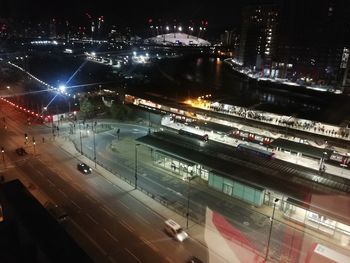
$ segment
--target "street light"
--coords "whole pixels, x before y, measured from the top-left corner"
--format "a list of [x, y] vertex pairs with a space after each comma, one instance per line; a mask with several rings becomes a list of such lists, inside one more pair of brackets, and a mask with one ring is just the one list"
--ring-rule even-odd
[[187, 192], [187, 204], [186, 219], [186, 226], [187, 230], [189, 226], [188, 227], [189, 219], [189, 215], [190, 201], [189, 197], [190, 191], [190, 182], [191, 178], [189, 177], [188, 176]]
[[135, 144], [135, 189], [137, 189], [137, 180], [138, 180], [137, 175], [137, 171], [138, 165], [137, 167], [138, 163], [137, 159], [138, 155], [138, 146], [140, 146], [140, 144]]
[[279, 199], [277, 198], [275, 198], [273, 204], [273, 208], [272, 217], [270, 218], [271, 222], [270, 227], [267, 246], [266, 250], [265, 261], [266, 263], [267, 261], [269, 250], [270, 243], [272, 231], [274, 217], [276, 205], [279, 201]]
[[4, 147], [1, 147], [2, 158], [5, 166], [5, 158], [4, 154], [5, 150], [4, 152]]
[[34, 137], [33, 139], [33, 143], [34, 155], [36, 155], [36, 143]]
[[83, 155], [82, 141], [81, 128], [81, 123], [79, 123], [80, 138], [80, 142], [81, 154]]
[[97, 167], [96, 160], [97, 162], [96, 157], [96, 146], [95, 139], [96, 125], [97, 123], [92, 122], [93, 137], [94, 151], [94, 156], [95, 168]]

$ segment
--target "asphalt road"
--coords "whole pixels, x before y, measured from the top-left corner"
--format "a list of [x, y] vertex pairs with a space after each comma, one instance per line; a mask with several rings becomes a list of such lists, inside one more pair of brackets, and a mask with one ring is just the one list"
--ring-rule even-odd
[[[263, 250], [267, 240], [269, 224], [262, 227], [255, 225], [251, 218], [252, 211], [243, 206], [237, 205], [220, 198], [220, 195], [214, 195], [206, 188], [199, 187], [192, 183], [190, 187], [190, 217], [196, 217], [204, 222], [205, 218], [206, 207], [210, 207], [213, 210], [227, 217], [233, 225], [246, 234], [259, 250]], [[157, 168], [151, 164], [149, 150], [139, 145], [138, 150], [138, 186], [159, 197], [169, 205], [173, 206], [184, 214], [187, 212], [187, 190], [188, 184], [180, 179], [169, 175], [162, 170]], [[121, 131], [119, 139], [120, 142], [126, 141], [127, 142], [119, 147], [116, 142], [117, 152], [110, 151], [110, 147], [112, 140], [116, 140], [117, 136], [114, 131], [110, 131], [96, 134], [95, 143], [97, 159], [105, 165], [129, 180], [134, 183], [135, 161], [134, 163], [135, 144], [134, 139], [147, 134], [147, 129], [142, 127], [136, 127], [133, 125], [117, 124]], [[92, 134], [90, 136], [83, 138], [83, 152], [92, 157], [94, 148]], [[282, 239], [284, 230], [283, 226], [279, 228], [279, 234], [275, 235], [276, 240]], [[76, 136], [77, 144], [79, 146], [78, 136]]]
[[[206, 248], [191, 239], [183, 243], [178, 243], [165, 234], [163, 230], [164, 219], [146, 207], [123, 190], [112, 185], [94, 171], [92, 175], [86, 176], [76, 170], [77, 159], [59, 148], [55, 147], [49, 140], [52, 129], [34, 125], [29, 127], [24, 125], [25, 119], [22, 115], [5, 107], [6, 115], [7, 129], [2, 129], [0, 134], [6, 150], [7, 171], [3, 172], [6, 178], [12, 176], [14, 170], [23, 176], [27, 176], [38, 187], [54, 202], [63, 207], [69, 215], [69, 220], [63, 225], [66, 229], [91, 256], [97, 262], [124, 262], [184, 262], [193, 255], [197, 255], [205, 259]], [[34, 149], [30, 139], [25, 146], [24, 131], [28, 134], [29, 140], [32, 136], [36, 138], [45, 137], [45, 143], [37, 139], [36, 150], [37, 156], [33, 157]], [[23, 145], [29, 154], [24, 157], [15, 155], [14, 149]], [[5, 105], [1, 105], [3, 110]]]

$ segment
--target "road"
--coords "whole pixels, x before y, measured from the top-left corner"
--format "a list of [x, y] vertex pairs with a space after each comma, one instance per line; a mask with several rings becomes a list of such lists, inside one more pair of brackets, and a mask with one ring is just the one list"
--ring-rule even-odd
[[[196, 183], [191, 183], [189, 197], [190, 217], [199, 219], [200, 221], [205, 222], [206, 210], [207, 207], [216, 211], [228, 218], [233, 225], [248, 236], [260, 252], [264, 250], [268, 236], [269, 224], [265, 224], [263, 227], [255, 225], [251, 217], [253, 212], [244, 205], [227, 201], [222, 194], [215, 194], [206, 187], [199, 187]], [[115, 172], [120, 174], [128, 180], [134, 182], [135, 163], [133, 158], [135, 154], [135, 143], [134, 139], [147, 134], [148, 129], [132, 125], [118, 123], [113, 130], [96, 134], [95, 141], [97, 160]], [[138, 149], [138, 186], [153, 194], [169, 205], [174, 207], [183, 214], [186, 214], [187, 200], [187, 192], [188, 186], [186, 182], [169, 174], [163, 170], [154, 166], [150, 157], [149, 149], [139, 146]], [[90, 131], [89, 136], [83, 138], [83, 152], [92, 159], [94, 148], [93, 141], [93, 137]], [[274, 235], [275, 240], [274, 244], [278, 247], [285, 230], [277, 221], [278, 229], [278, 234]], [[110, 147], [113, 140], [116, 141], [116, 150], [111, 151]], [[115, 133], [116, 127], [120, 128], [119, 141]], [[76, 144], [79, 149], [79, 136], [75, 136], [76, 140]], [[83, 134], [86, 134], [84, 130]]]
[[[185, 262], [189, 257], [196, 255], [204, 259], [207, 253], [205, 247], [191, 239], [183, 243], [176, 242], [164, 233], [163, 229], [164, 219], [145, 206], [122, 189], [112, 185], [95, 171], [87, 177], [76, 170], [77, 156], [72, 156], [49, 141], [50, 128], [35, 125], [29, 127], [24, 125], [25, 119], [23, 115], [2, 104], [2, 117], [6, 114], [7, 129], [1, 129], [0, 135], [3, 140], [6, 151], [6, 170], [2, 172], [5, 178], [11, 178], [14, 170], [22, 176], [27, 177], [52, 200], [63, 207], [67, 212], [70, 218], [64, 226], [65, 228], [91, 256], [97, 262], [119, 262], [122, 257], [124, 262]], [[26, 157], [16, 156], [14, 149], [23, 144], [28, 153]], [[44, 143], [37, 139], [36, 151], [37, 155], [33, 157], [34, 147], [29, 138], [39, 138], [43, 136], [46, 138]], [[24, 145], [24, 131], [29, 135], [28, 143]]]

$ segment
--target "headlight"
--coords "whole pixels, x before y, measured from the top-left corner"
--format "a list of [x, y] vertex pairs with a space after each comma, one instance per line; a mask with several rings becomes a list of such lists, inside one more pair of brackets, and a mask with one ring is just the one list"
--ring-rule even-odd
[[177, 239], [181, 242], [185, 239], [184, 238], [182, 235], [177, 235]]
[[84, 168], [84, 172], [87, 172], [86, 168], [85, 170]]

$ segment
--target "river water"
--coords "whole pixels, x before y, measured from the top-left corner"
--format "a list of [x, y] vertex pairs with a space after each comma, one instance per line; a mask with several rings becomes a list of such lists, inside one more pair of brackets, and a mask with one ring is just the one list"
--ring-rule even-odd
[[[109, 87], [124, 85], [119, 73], [125, 76], [133, 76], [133, 79], [125, 80], [129, 89], [135, 89], [139, 91], [156, 93], [179, 100], [194, 98], [207, 94], [212, 94], [213, 99], [226, 103], [285, 115], [292, 115], [297, 117], [339, 125], [350, 118], [349, 96], [303, 90], [299, 88], [289, 88], [289, 90], [277, 85], [262, 85], [254, 81], [248, 81], [232, 71], [228, 65], [218, 58], [203, 56], [185, 56], [168, 59], [158, 60], [146, 65], [128, 65], [117, 72], [112, 67], [85, 61], [83, 57], [51, 55], [33, 57], [26, 62], [26, 68], [33, 74], [45, 81], [55, 86], [66, 82], [72, 77], [68, 84], [72, 86], [96, 83], [112, 83]], [[86, 88], [76, 88], [81, 91]]]

